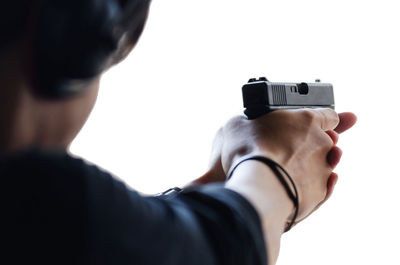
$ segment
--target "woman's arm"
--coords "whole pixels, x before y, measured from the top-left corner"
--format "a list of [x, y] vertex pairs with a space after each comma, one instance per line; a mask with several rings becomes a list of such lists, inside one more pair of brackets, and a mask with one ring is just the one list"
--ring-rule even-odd
[[265, 165], [257, 161], [247, 161], [239, 165], [234, 172], [230, 180], [226, 183], [226, 187], [235, 191], [246, 197], [257, 210], [258, 213], [261, 217], [264, 236], [268, 252], [268, 264], [271, 265], [275, 264], [278, 257], [280, 245], [280, 239], [288, 220], [293, 213], [294, 207], [282, 185], [272, 171], [272, 170]]

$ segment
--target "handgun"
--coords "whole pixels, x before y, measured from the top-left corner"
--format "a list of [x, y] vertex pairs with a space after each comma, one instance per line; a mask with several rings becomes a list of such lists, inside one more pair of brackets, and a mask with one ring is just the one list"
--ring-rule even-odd
[[245, 110], [244, 112], [248, 119], [254, 119], [275, 110], [305, 108], [329, 108], [334, 109], [334, 95], [332, 83], [323, 83], [318, 79], [313, 83], [307, 83], [303, 82], [299, 83], [271, 82], [265, 77], [260, 77], [259, 79], [252, 78], [242, 87], [243, 101]]

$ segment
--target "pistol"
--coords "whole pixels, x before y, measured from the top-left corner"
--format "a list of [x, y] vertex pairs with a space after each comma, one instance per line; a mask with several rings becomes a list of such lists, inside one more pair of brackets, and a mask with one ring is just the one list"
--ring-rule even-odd
[[243, 101], [245, 110], [244, 112], [248, 119], [254, 119], [275, 110], [306, 108], [329, 108], [334, 109], [334, 96], [332, 84], [327, 83], [323, 83], [318, 79], [313, 83], [296, 83], [270, 82], [266, 77], [260, 77], [259, 79], [253, 78], [248, 81], [249, 82], [242, 87]]

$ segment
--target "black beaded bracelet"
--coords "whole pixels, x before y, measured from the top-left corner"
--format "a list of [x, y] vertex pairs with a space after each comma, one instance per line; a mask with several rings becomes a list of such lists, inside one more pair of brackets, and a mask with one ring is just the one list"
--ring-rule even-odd
[[[230, 169], [227, 175], [227, 179], [230, 179], [235, 169], [242, 163], [249, 160], [254, 160], [259, 161], [263, 163], [268, 166], [272, 170], [279, 180], [286, 191], [289, 197], [292, 201], [295, 207], [295, 210], [291, 222], [289, 222], [284, 231], [285, 233], [291, 229], [295, 222], [298, 214], [299, 208], [298, 193], [297, 189], [293, 180], [285, 169], [280, 165], [276, 162], [266, 157], [262, 156], [250, 156], [244, 158], [238, 162], [235, 166]], [[286, 175], [286, 179], [281, 173], [282, 171]], [[293, 186], [293, 190], [289, 187], [289, 183]], [[288, 178], [289, 182], [286, 180]]]

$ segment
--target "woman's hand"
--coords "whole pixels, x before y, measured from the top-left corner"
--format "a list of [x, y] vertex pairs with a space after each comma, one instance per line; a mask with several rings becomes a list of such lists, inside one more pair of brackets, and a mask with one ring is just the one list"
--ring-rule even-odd
[[189, 184], [189, 186], [219, 182], [224, 182], [226, 179], [226, 174], [223, 169], [221, 161], [221, 154], [223, 142], [223, 130], [224, 129], [220, 128], [217, 133], [214, 139], [208, 169], [205, 174], [200, 177]]
[[[287, 170], [294, 180], [299, 192], [299, 219], [306, 217], [329, 197], [333, 190], [337, 177], [332, 171], [339, 161], [341, 156], [341, 151], [336, 145], [339, 133], [351, 127], [355, 122], [355, 115], [348, 113], [338, 115], [331, 109], [316, 109], [314, 110], [302, 110], [276, 111], [254, 120], [248, 120], [240, 115], [230, 120], [223, 129], [223, 143], [221, 160], [224, 173], [228, 171], [232, 166], [244, 156], [251, 154], [267, 156], [280, 164]], [[337, 132], [333, 131], [336, 127]]]
[[[209, 167], [205, 174], [191, 183], [190, 185], [203, 184], [218, 182], [222, 182], [226, 180], [226, 172], [222, 167], [221, 156], [223, 141], [223, 127], [216, 134], [213, 144], [210, 159]], [[355, 124], [356, 120], [356, 116], [352, 113], [339, 113], [339, 123], [335, 129], [326, 131], [327, 135], [330, 136], [334, 144], [334, 145], [328, 154], [327, 159], [328, 162], [331, 166], [333, 168], [339, 163], [342, 153], [341, 149], [336, 146], [340, 134], [350, 128]], [[332, 173], [328, 180], [327, 187], [327, 193], [325, 198], [323, 202], [327, 200], [331, 196], [334, 187], [338, 179], [338, 174]], [[272, 123], [270, 126], [274, 126]]]
[[[244, 156], [249, 154], [266, 156], [281, 164], [289, 173], [295, 182], [299, 193], [300, 210], [296, 224], [305, 218], [325, 202], [331, 195], [338, 178], [336, 174], [332, 172], [335, 166], [339, 163], [342, 152], [336, 145], [340, 134], [354, 125], [356, 121], [355, 115], [351, 113], [344, 113], [337, 115], [334, 111], [326, 109], [317, 110], [302, 110], [276, 111], [255, 120], [248, 120], [244, 117], [235, 117], [219, 130], [214, 141], [209, 170], [200, 178], [196, 180], [194, 184], [202, 184], [225, 181], [227, 171]], [[243, 163], [236, 169], [230, 180], [226, 182], [226, 187], [240, 193], [250, 201], [259, 213], [263, 225], [270, 264], [275, 263], [279, 250], [280, 238], [285, 226], [292, 216], [294, 208], [284, 189], [272, 171], [265, 165], [257, 161], [250, 160]]]

